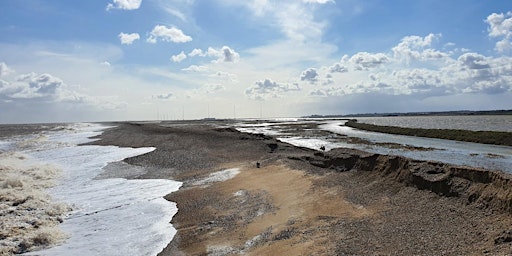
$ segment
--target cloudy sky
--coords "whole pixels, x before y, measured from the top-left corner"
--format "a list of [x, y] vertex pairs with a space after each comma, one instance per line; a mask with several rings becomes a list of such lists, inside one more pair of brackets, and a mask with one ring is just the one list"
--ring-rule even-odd
[[79, 1], [25, 0], [1, 0], [0, 8], [0, 123], [121, 120], [184, 119], [211, 117], [277, 117], [325, 114], [459, 110], [512, 109], [512, 1], [498, 0], [364, 0], [245, 0], [101, 0]]

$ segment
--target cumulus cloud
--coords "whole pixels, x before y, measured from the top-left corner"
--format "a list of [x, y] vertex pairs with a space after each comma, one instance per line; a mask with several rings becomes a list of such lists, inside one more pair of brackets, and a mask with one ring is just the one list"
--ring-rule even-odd
[[14, 73], [14, 70], [13, 70], [7, 66], [4, 62], [0, 62], [0, 77], [10, 75], [8, 74]]
[[234, 63], [239, 61], [240, 57], [239, 53], [238, 53], [234, 50], [228, 46], [224, 46], [220, 48], [207, 47], [209, 48], [205, 52], [201, 49], [194, 49], [187, 55], [190, 57], [210, 57], [215, 58], [217, 59], [213, 62], [219, 63], [226, 62], [230, 62]]
[[389, 59], [385, 54], [381, 53], [372, 54], [367, 52], [360, 52], [355, 54], [350, 58], [349, 62], [353, 64], [355, 69], [358, 70], [368, 70], [368, 69], [377, 67], [389, 61]]
[[67, 85], [62, 79], [47, 73], [39, 74], [35, 73], [21, 74], [11, 81], [6, 81], [0, 80], [0, 103], [9, 104], [15, 102], [23, 102], [23, 104], [29, 106], [32, 104], [44, 104], [48, 105], [66, 103], [91, 106], [95, 109], [107, 110], [123, 108], [126, 104], [110, 97], [93, 97], [82, 93], [78, 91], [72, 86]]
[[159, 100], [169, 100], [173, 98], [174, 95], [171, 91], [170, 93], [156, 94], [152, 95], [152, 99]]
[[397, 60], [401, 60], [407, 63], [414, 61], [423, 61], [440, 59], [445, 58], [449, 56], [449, 54], [428, 47], [432, 46], [433, 42], [441, 38], [441, 34], [432, 34], [432, 33], [424, 37], [416, 36], [408, 36], [404, 37], [398, 45], [392, 48], [394, 56]]
[[223, 62], [236, 62], [239, 58], [239, 54], [230, 48], [226, 46], [225, 46], [221, 49], [222, 51], [222, 58], [221, 58]]
[[121, 32], [118, 36], [122, 44], [130, 45], [131, 44], [136, 40], [140, 39], [140, 35], [137, 33], [129, 33], [131, 34]]
[[62, 89], [66, 86], [60, 78], [53, 76], [49, 74], [41, 74], [31, 73], [29, 74], [22, 75], [17, 78], [17, 82], [21, 82], [20, 83], [19, 91], [11, 96], [15, 98], [54, 98], [58, 100], [61, 96]]
[[480, 54], [476, 53], [465, 53], [458, 58], [458, 60], [463, 66], [468, 68], [471, 69], [485, 69], [490, 67], [486, 59], [486, 57]]
[[217, 62], [237, 62], [240, 58], [239, 54], [228, 46], [224, 46], [220, 49], [216, 49], [211, 47], [208, 48], [207, 55], [208, 56], [217, 58]]
[[495, 50], [499, 52], [508, 52], [512, 50], [512, 45], [511, 41], [512, 37], [512, 12], [508, 12], [507, 14], [499, 13], [501, 14], [493, 13], [487, 17], [486, 21], [489, 25], [488, 31], [490, 37], [501, 38], [496, 44]]
[[[377, 83], [381, 83], [385, 84], [393, 82], [394, 86], [385, 86], [389, 89], [388, 94], [402, 95], [417, 94], [430, 94], [430, 96], [447, 93], [444, 75], [443, 73], [435, 70], [425, 69], [403, 69], [394, 71], [388, 79], [384, 76], [374, 81]], [[377, 87], [375, 91], [378, 92], [380, 88]]]
[[[445, 50], [435, 49], [434, 42], [440, 39], [440, 35], [430, 34], [424, 37], [414, 35], [405, 37], [387, 53], [374, 53], [360, 52], [350, 56], [345, 55], [342, 59], [331, 66], [319, 70], [327, 72], [325, 81], [313, 67], [301, 73], [301, 81], [321, 81], [324, 86], [310, 91], [309, 95], [313, 97], [334, 97], [354, 95], [379, 95], [406, 96], [410, 99], [424, 100], [431, 98], [468, 94], [490, 95], [503, 94], [512, 92], [512, 57], [506, 56], [497, 57], [487, 56], [472, 51], [455, 51], [446, 49], [445, 44], [439, 44]], [[506, 28], [496, 28], [495, 34], [500, 35], [506, 34]], [[499, 19], [493, 21], [500, 24], [506, 21]], [[344, 76], [339, 76], [338, 72], [343, 72]]]
[[171, 58], [172, 61], [175, 62], [180, 62], [186, 59], [187, 58], [186, 54], [182, 51], [181, 53], [177, 55], [173, 55]]
[[332, 73], [343, 73], [348, 72], [348, 71], [347, 67], [344, 66], [340, 63], [337, 63], [333, 64], [333, 65], [329, 67], [329, 72]]
[[151, 43], [155, 43], [160, 39], [163, 41], [168, 42], [183, 43], [187, 42], [192, 41], [191, 37], [183, 33], [183, 31], [173, 26], [171, 27], [167, 27], [163, 25], [156, 25], [150, 33], [150, 35], [147, 40], [147, 42]]
[[311, 83], [315, 83], [318, 79], [319, 74], [315, 68], [309, 68], [301, 73], [300, 78], [301, 81], [307, 81]]
[[141, 4], [142, 0], [113, 0], [112, 3], [109, 3], [106, 8], [107, 11], [111, 10], [112, 9], [134, 10], [139, 8]]
[[249, 98], [259, 100], [263, 100], [269, 98], [279, 98], [281, 93], [292, 91], [296, 91], [300, 90], [299, 84], [293, 83], [295, 84], [279, 83], [274, 81], [270, 79], [263, 79], [265, 80], [256, 81], [253, 85], [246, 89], [245, 93]]
[[200, 56], [204, 57], [205, 55], [201, 49], [198, 49], [196, 48], [192, 50], [188, 55], [191, 57]]
[[4, 81], [2, 88], [0, 88], [0, 98], [5, 101], [28, 100], [34, 102], [60, 102], [83, 103], [87, 102], [89, 98], [85, 95], [76, 92], [70, 89], [60, 78], [47, 74], [42, 74], [31, 73], [18, 76], [15, 80], [10, 82]]

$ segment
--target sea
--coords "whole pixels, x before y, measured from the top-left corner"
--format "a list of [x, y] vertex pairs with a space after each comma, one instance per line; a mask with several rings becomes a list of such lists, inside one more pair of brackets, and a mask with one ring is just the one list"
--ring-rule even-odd
[[[165, 200], [163, 196], [178, 190], [182, 184], [176, 181], [160, 179], [144, 179], [100, 178], [106, 164], [118, 162], [126, 158], [148, 153], [156, 149], [151, 147], [141, 148], [131, 148], [111, 146], [78, 145], [93, 141], [91, 137], [101, 134], [107, 126], [89, 123], [79, 123], [59, 126], [49, 131], [0, 139], [0, 164], [3, 171], [9, 171], [14, 178], [0, 180], [4, 183], [2, 193], [11, 193], [6, 189], [20, 189], [29, 179], [33, 188], [44, 187], [38, 193], [47, 193], [53, 204], [64, 205], [61, 209], [66, 209], [63, 220], [55, 234], [64, 236], [60, 243], [49, 248], [26, 253], [26, 255], [155, 255], [162, 251], [172, 239], [176, 232], [170, 222], [177, 209], [176, 204]], [[32, 209], [20, 209], [16, 216], [30, 216], [37, 219], [39, 217], [21, 211], [32, 211]], [[11, 227], [22, 227], [27, 223], [2, 223]], [[1, 221], [18, 222], [28, 220], [17, 218]], [[43, 182], [51, 184], [51, 186], [40, 186]], [[6, 186], [7, 182], [21, 185]], [[16, 211], [16, 208], [12, 208], [2, 210]], [[42, 215], [46, 211], [35, 211]], [[37, 172], [38, 177], [31, 177]], [[21, 159], [24, 165], [18, 164]], [[45, 171], [37, 171], [43, 167]], [[34, 193], [31, 188], [29, 193]], [[8, 243], [0, 246], [8, 246]]]

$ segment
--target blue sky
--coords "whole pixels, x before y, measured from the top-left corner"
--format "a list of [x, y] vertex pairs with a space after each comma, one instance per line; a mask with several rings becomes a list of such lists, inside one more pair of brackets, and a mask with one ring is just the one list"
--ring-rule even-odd
[[278, 117], [317, 114], [336, 114], [422, 111], [512, 109], [512, 2], [495, 0], [485, 1], [455, 0], [451, 1], [423, 0], [412, 1], [356, 0], [247, 0], [99, 0], [89, 1], [1, 0], [0, 8], [0, 123], [170, 119], [214, 117]]

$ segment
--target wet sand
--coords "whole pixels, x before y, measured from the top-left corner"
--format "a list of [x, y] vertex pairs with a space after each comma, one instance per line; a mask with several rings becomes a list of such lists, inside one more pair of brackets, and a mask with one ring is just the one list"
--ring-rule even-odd
[[[337, 153], [346, 156], [360, 156], [358, 164], [343, 170], [344, 163], [337, 163], [336, 168], [322, 166], [315, 161], [342, 160], [278, 142], [267, 136], [243, 134], [229, 128], [220, 129], [200, 122], [184, 124], [170, 123], [164, 125], [119, 123], [117, 128], [107, 130], [95, 144], [137, 147], [154, 146], [156, 151], [124, 160], [129, 164], [144, 167], [147, 171], [132, 178], [166, 178], [184, 182], [182, 189], [167, 196], [168, 200], [177, 202], [179, 211], [171, 221], [178, 232], [174, 239], [160, 255], [228, 255], [232, 254], [257, 255], [502, 255], [511, 254], [512, 222], [509, 207], [500, 207], [499, 202], [508, 202], [509, 189], [495, 190], [496, 198], [506, 198], [496, 203], [490, 198], [489, 203], [467, 196], [467, 191], [492, 187], [492, 182], [482, 185], [476, 180], [455, 182], [460, 178], [449, 180], [460, 193], [444, 194], [435, 188], [397, 178], [405, 171], [395, 175], [369, 170], [373, 168], [363, 152], [351, 151]], [[228, 180], [203, 184], [197, 182], [213, 173], [236, 167], [241, 173]], [[440, 166], [435, 163], [428, 163], [424, 166]], [[256, 169], [256, 162], [262, 165]]]

